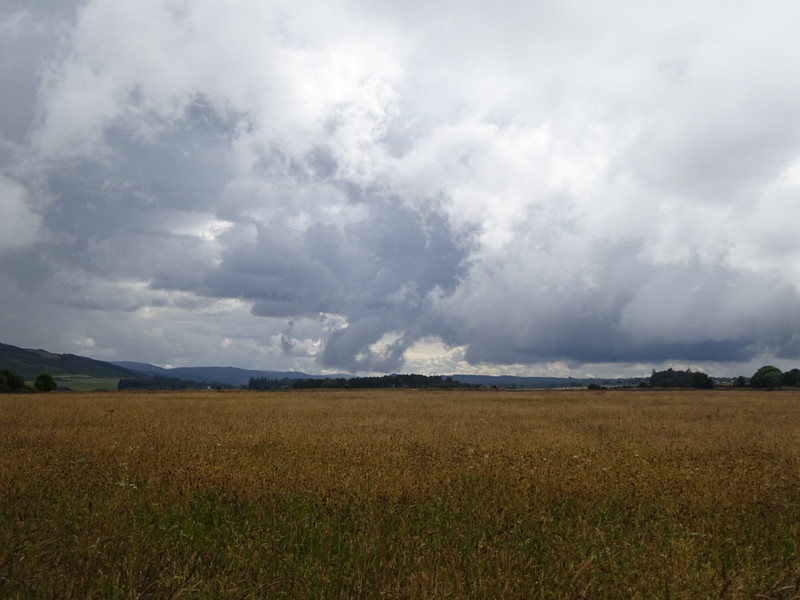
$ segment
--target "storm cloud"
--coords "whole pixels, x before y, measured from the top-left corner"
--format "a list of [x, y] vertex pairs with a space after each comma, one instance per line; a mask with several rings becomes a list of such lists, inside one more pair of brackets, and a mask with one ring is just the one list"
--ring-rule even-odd
[[28, 3], [8, 0], [0, 6], [0, 279], [0, 328], [3, 342], [91, 356], [178, 366], [208, 364], [314, 372], [474, 372], [575, 375], [645, 374], [662, 365], [705, 369], [716, 374], [744, 374], [766, 362], [793, 367], [800, 358], [800, 110], [800, 41], [793, 30], [800, 11], [796, 2], [656, 4], [552, 2], [408, 2], [389, 7], [359, 0], [339, 2], [131, 0]]

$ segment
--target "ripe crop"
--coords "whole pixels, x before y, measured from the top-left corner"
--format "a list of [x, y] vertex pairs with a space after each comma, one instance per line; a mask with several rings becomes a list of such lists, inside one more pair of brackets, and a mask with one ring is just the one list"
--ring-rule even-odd
[[370, 391], [321, 391], [280, 393], [212, 392], [56, 394], [0, 397], [0, 598], [199, 598], [800, 598], [800, 395], [796, 392], [714, 391], [563, 391], [487, 392], [390, 390]]

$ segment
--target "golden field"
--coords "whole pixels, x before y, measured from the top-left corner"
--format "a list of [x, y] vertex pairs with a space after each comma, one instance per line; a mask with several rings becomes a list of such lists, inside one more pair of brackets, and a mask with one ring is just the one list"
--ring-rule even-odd
[[658, 391], [652, 390], [482, 392], [391, 390], [275, 393], [219, 392], [126, 393], [118, 392], [0, 396], [0, 598], [800, 598], [800, 391]]

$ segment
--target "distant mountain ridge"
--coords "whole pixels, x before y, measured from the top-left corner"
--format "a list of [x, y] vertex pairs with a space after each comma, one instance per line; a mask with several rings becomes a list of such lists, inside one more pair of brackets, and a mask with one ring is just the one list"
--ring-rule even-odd
[[251, 370], [232, 367], [182, 367], [168, 369], [147, 363], [128, 361], [116, 361], [108, 362], [71, 354], [58, 354], [42, 349], [27, 349], [0, 343], [0, 369], [8, 369], [21, 375], [27, 380], [32, 380], [40, 373], [47, 372], [56, 377], [77, 376], [102, 378], [139, 379], [154, 377], [166, 377], [189, 381], [204, 382], [234, 386], [246, 385], [252, 377], [265, 377], [271, 379], [311, 379], [331, 377], [348, 377], [344, 375], [315, 375], [292, 371], [279, 371]]
[[40, 349], [25, 349], [6, 344], [0, 344], [0, 369], [9, 369], [19, 374], [28, 380], [33, 380], [39, 373], [46, 372], [54, 376], [65, 376], [72, 375], [102, 378], [135, 378], [140, 376], [135, 372], [111, 363], [71, 354], [58, 354]]
[[[18, 373], [28, 380], [33, 380], [40, 372], [47, 372], [56, 377], [77, 376], [141, 380], [156, 377], [170, 378], [193, 382], [234, 386], [247, 385], [251, 378], [264, 378], [273, 380], [294, 379], [349, 379], [353, 375], [343, 374], [318, 375], [294, 371], [253, 370], [234, 367], [187, 367], [165, 368], [143, 362], [123, 361], [107, 362], [71, 354], [59, 354], [40, 349], [26, 349], [0, 343], [0, 369], [9, 369]], [[634, 385], [648, 378], [613, 379], [593, 378], [523, 377], [456, 374], [449, 377], [464, 384], [518, 388], [582, 387], [592, 383], [618, 385]]]
[[244, 369], [235, 367], [187, 367], [165, 368], [146, 363], [127, 361], [113, 361], [112, 364], [137, 373], [162, 377], [167, 377], [198, 382], [218, 383], [228, 385], [236, 386], [248, 384], [250, 378], [287, 379], [323, 379], [327, 377], [348, 377], [341, 375], [315, 375], [293, 371], [273, 371]]

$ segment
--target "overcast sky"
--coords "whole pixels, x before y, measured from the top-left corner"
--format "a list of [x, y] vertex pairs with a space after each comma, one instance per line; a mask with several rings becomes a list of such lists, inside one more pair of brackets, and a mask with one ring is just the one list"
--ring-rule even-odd
[[0, 0], [0, 342], [110, 360], [134, 360], [173, 366], [213, 365], [312, 372], [465, 372], [577, 376], [647, 375], [652, 368], [689, 367], [718, 375], [750, 375], [760, 365], [800, 366], [800, 4], [794, 0], [660, 2], [548, 0], [378, 2], [374, 0]]

